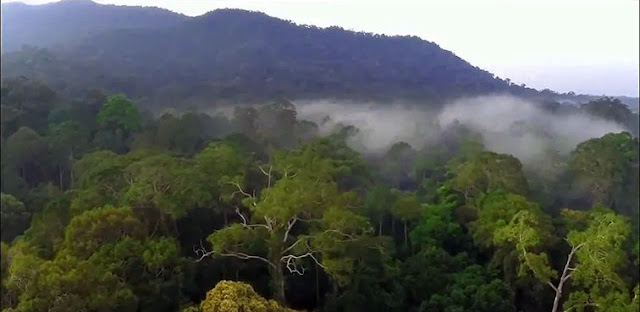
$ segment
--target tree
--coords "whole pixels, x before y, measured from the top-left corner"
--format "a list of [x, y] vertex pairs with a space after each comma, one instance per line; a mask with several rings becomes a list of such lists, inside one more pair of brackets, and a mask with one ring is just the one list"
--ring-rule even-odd
[[395, 187], [404, 190], [409, 188], [413, 182], [410, 178], [410, 171], [416, 156], [415, 150], [406, 142], [399, 142], [392, 145], [384, 156], [383, 163], [381, 166], [381, 172], [384, 178], [388, 179], [389, 183]]
[[102, 129], [95, 134], [94, 142], [100, 147], [113, 150], [117, 152], [125, 152], [127, 144], [132, 132], [139, 129], [141, 125], [140, 115], [135, 105], [127, 98], [121, 94], [109, 96], [97, 116], [98, 123]]
[[257, 134], [258, 126], [258, 112], [255, 108], [251, 107], [241, 108], [243, 107], [235, 107], [234, 110], [234, 116], [233, 123], [237, 131], [241, 133], [246, 135], [251, 138], [255, 138]]
[[105, 207], [88, 211], [72, 218], [65, 231], [64, 240], [51, 260], [38, 259], [37, 251], [31, 243], [33, 236], [28, 236], [29, 240], [18, 242], [26, 246], [18, 255], [11, 276], [17, 280], [10, 280], [11, 289], [20, 294], [19, 310], [66, 309], [71, 311], [105, 309], [141, 311], [174, 311], [183, 301], [182, 289], [188, 277], [185, 273], [185, 259], [181, 258], [179, 245], [176, 239], [168, 237], [150, 238], [145, 225], [135, 217], [130, 208]]
[[21, 178], [31, 185], [34, 185], [42, 181], [47, 174], [49, 161], [46, 157], [48, 155], [49, 147], [45, 139], [31, 129], [26, 127], [20, 127], [17, 131], [7, 138], [6, 145], [7, 153], [6, 155], [9, 166], [18, 172]]
[[[200, 250], [201, 259], [209, 255], [228, 256], [244, 259], [257, 259], [268, 265], [271, 276], [273, 295], [282, 304], [285, 300], [284, 267], [291, 273], [304, 274], [303, 260], [312, 260], [316, 265], [325, 268], [317, 257], [320, 248], [314, 248], [313, 239], [324, 235], [320, 241], [326, 241], [327, 237], [346, 242], [352, 241], [369, 230], [368, 226], [357, 221], [355, 227], [351, 220], [358, 216], [348, 212], [347, 206], [349, 198], [339, 194], [331, 176], [331, 165], [329, 161], [321, 158], [309, 149], [302, 153], [284, 153], [275, 157], [269, 169], [260, 168], [267, 177], [267, 187], [255, 196], [246, 192], [236, 183], [236, 193], [245, 197], [243, 203], [252, 213], [251, 219], [247, 219], [240, 210], [235, 210], [243, 221], [239, 224], [234, 224], [213, 233], [208, 239], [212, 246], [212, 251], [207, 252]], [[346, 225], [345, 232], [341, 231], [342, 225]]]
[[420, 305], [420, 311], [432, 312], [441, 311], [449, 312], [460, 311], [483, 311], [488, 312], [493, 311], [512, 312], [516, 311], [513, 301], [513, 295], [508, 286], [493, 273], [479, 265], [469, 265], [459, 272], [452, 273], [446, 278], [450, 281], [446, 287], [438, 291]]
[[81, 212], [105, 205], [117, 205], [129, 185], [130, 181], [126, 179], [125, 172], [126, 168], [133, 163], [157, 154], [155, 152], [143, 151], [138, 151], [132, 152], [126, 155], [119, 155], [111, 151], [107, 151], [103, 150], [84, 155], [85, 156], [74, 163], [74, 197], [71, 203], [71, 209], [73, 214], [77, 214]]
[[445, 186], [438, 187], [437, 192], [438, 197], [436, 203], [425, 205], [421, 218], [416, 226], [410, 233], [411, 241], [416, 247], [435, 245], [439, 246], [451, 253], [464, 249], [467, 237], [463, 232], [463, 228], [454, 218], [454, 211], [461, 203], [459, 196], [452, 191], [449, 186]]
[[75, 157], [80, 156], [82, 152], [88, 148], [89, 136], [88, 130], [82, 128], [79, 123], [72, 121], [65, 121], [58, 124], [51, 124], [49, 130], [49, 136], [48, 138], [51, 144], [51, 148], [57, 156], [57, 160], [59, 169], [59, 179], [58, 184], [61, 188], [65, 186], [63, 179], [63, 173], [66, 169], [70, 174], [67, 184], [68, 186], [73, 179], [73, 174], [72, 165], [75, 160]]
[[552, 312], [556, 312], [562, 307], [561, 300], [563, 299], [566, 283], [572, 281], [576, 286], [580, 286], [590, 291], [588, 300], [582, 302], [582, 306], [599, 305], [594, 300], [598, 300], [604, 291], [620, 287], [621, 281], [616, 271], [623, 258], [622, 244], [626, 240], [630, 230], [628, 225], [624, 218], [611, 212], [596, 210], [590, 212], [589, 223], [586, 229], [572, 229], [566, 237], [566, 241], [569, 245], [570, 251], [561, 271], [555, 271], [549, 263], [547, 254], [535, 252], [541, 245], [545, 234], [540, 226], [542, 216], [523, 209], [515, 215], [508, 223], [502, 222], [496, 232], [494, 239], [497, 244], [511, 243], [518, 252], [521, 262], [521, 274], [531, 273], [542, 282], [550, 286], [555, 293]]
[[0, 309], [4, 310], [4, 309], [9, 307], [13, 298], [11, 298], [11, 295], [5, 286], [5, 282], [9, 274], [8, 270], [10, 264], [9, 249], [9, 245], [2, 241], [0, 244], [0, 256], [1, 260], [0, 265]]
[[267, 300], [259, 296], [250, 285], [240, 282], [224, 281], [220, 281], [215, 287], [208, 292], [205, 299], [200, 305], [200, 312], [247, 312], [251, 311], [260, 312], [294, 312], [295, 310], [289, 309], [281, 306], [276, 302], [272, 300]]
[[369, 218], [371, 220], [378, 223], [378, 235], [383, 235], [383, 223], [385, 218], [389, 213], [396, 199], [394, 195], [388, 187], [382, 184], [376, 184], [367, 194], [364, 205], [364, 212]]
[[57, 104], [58, 96], [52, 89], [40, 82], [22, 77], [14, 77], [2, 80], [1, 93], [2, 127], [2, 137], [5, 138], [22, 127], [27, 127], [33, 129], [38, 133], [42, 135], [46, 131], [47, 123], [47, 118], [50, 112]]
[[[233, 200], [232, 194], [238, 190], [238, 186], [245, 188], [246, 169], [249, 162], [250, 158], [240, 153], [237, 148], [225, 143], [211, 143], [201, 152], [195, 158], [196, 162], [194, 176], [196, 183], [206, 187], [213, 201], [218, 201], [225, 205], [231, 204]], [[228, 208], [223, 206], [219, 212], [223, 214], [225, 225], [228, 223]]]
[[571, 154], [569, 161], [569, 172], [573, 196], [582, 197], [587, 199], [586, 205], [604, 205], [626, 215], [638, 219], [638, 158], [639, 148], [638, 140], [631, 137], [629, 133], [609, 133], [600, 138], [591, 139], [579, 144]]
[[88, 258], [104, 245], [116, 242], [124, 237], [129, 237], [140, 240], [146, 236], [147, 230], [144, 224], [134, 216], [130, 208], [119, 208], [111, 206], [106, 206], [101, 208], [84, 212], [71, 220], [65, 231], [65, 236], [63, 248], [71, 255], [83, 259]]
[[580, 106], [580, 111], [586, 112], [588, 114], [608, 120], [612, 121], [625, 127], [627, 131], [633, 131], [637, 137], [638, 125], [638, 119], [629, 108], [630, 107], [622, 103], [619, 99], [611, 97], [604, 97], [587, 102]]
[[9, 276], [6, 282], [7, 289], [11, 292], [17, 294], [19, 300], [12, 311], [93, 311], [103, 309], [107, 309], [123, 311], [135, 311], [137, 306], [137, 300], [129, 288], [105, 267], [97, 266], [89, 261], [82, 261], [75, 257], [64, 255], [50, 261], [44, 261], [38, 258], [27, 242], [18, 242], [11, 248], [12, 258], [9, 270]]
[[461, 164], [454, 167], [452, 171], [454, 175], [452, 187], [464, 194], [467, 200], [471, 199], [482, 193], [486, 193], [497, 190], [502, 190], [517, 194], [526, 195], [528, 192], [528, 183], [522, 171], [522, 165], [518, 159], [510, 155], [499, 154], [491, 152], [482, 152], [469, 160]]
[[404, 226], [404, 234], [405, 246], [408, 246], [408, 222], [418, 219], [421, 216], [423, 209], [421, 204], [418, 200], [415, 194], [401, 194], [396, 200], [391, 209], [392, 214], [403, 222]]
[[114, 95], [108, 96], [106, 102], [98, 114], [97, 117], [99, 123], [102, 127], [113, 130], [118, 129], [129, 132], [139, 129], [140, 125], [140, 116], [136, 107], [127, 97], [122, 94], [118, 94]]
[[145, 216], [144, 220], [150, 223], [149, 225], [157, 229], [161, 226], [172, 225], [176, 231], [175, 221], [186, 215], [188, 210], [198, 206], [203, 206], [212, 200], [207, 181], [203, 181], [195, 178], [196, 174], [194, 167], [196, 163], [191, 160], [173, 157], [166, 154], [158, 154], [135, 161], [128, 165], [123, 171], [124, 178], [128, 183], [119, 200], [121, 204], [132, 207], [138, 213]]
[[16, 237], [24, 232], [29, 226], [31, 215], [26, 209], [24, 204], [18, 200], [13, 196], [9, 194], [1, 193], [0, 217], [1, 229], [1, 238], [3, 242], [11, 242]]
[[549, 244], [553, 238], [549, 235], [552, 233], [551, 221], [549, 217], [543, 214], [538, 204], [529, 201], [522, 196], [514, 194], [501, 192], [494, 192], [481, 197], [476, 203], [477, 219], [469, 224], [470, 231], [476, 244], [484, 248], [489, 248], [496, 247], [494, 236], [496, 232], [500, 227], [509, 222], [519, 214], [530, 214], [537, 217], [537, 225], [542, 229], [538, 232], [542, 235], [539, 239], [541, 245]]
[[60, 249], [64, 241], [64, 235], [65, 229], [71, 218], [71, 209], [70, 205], [71, 193], [64, 193], [50, 199], [45, 205], [43, 210], [34, 214], [31, 220], [31, 224], [24, 234], [23, 239], [28, 242], [33, 248], [37, 256], [43, 259], [52, 259], [56, 251]]
[[258, 114], [258, 128], [263, 136], [278, 147], [289, 147], [293, 146], [295, 137], [297, 111], [294, 105], [287, 100], [281, 99], [261, 107]]

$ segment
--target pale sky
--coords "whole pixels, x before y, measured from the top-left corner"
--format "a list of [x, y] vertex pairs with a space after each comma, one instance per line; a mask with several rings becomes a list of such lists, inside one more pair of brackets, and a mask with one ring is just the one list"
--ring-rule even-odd
[[[200, 15], [218, 8], [239, 8], [260, 11], [269, 15], [290, 20], [300, 24], [310, 24], [322, 27], [337, 25], [348, 29], [393, 35], [415, 35], [438, 44], [474, 65], [519, 84], [523, 83], [538, 89], [548, 88], [560, 92], [573, 91], [577, 93], [638, 96], [639, 38], [639, 0], [604, 0], [596, 1], [574, 0], [538, 1], [522, 0], [501, 1], [493, 0], [464, 1], [460, 0], [438, 1], [418, 1], [336, 0], [332, 1], [302, 0], [257, 1], [241, 0], [95, 0], [102, 4], [155, 6], [192, 16]], [[53, 2], [45, 0], [23, 0], [26, 4]]]

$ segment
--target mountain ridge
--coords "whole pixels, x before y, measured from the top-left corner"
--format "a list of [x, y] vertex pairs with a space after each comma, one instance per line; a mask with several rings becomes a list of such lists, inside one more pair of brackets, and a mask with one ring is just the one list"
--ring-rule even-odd
[[[310, 25], [301, 25], [260, 12], [235, 9], [218, 9], [192, 18], [162, 9], [142, 7], [126, 7], [102, 5], [88, 0], [71, 0], [66, 2], [47, 4], [55, 12], [62, 5], [71, 6], [77, 16], [85, 7], [90, 7], [94, 15], [101, 10], [103, 17], [100, 27], [90, 24], [88, 28], [94, 30], [85, 35], [70, 34], [68, 41], [60, 40], [63, 44], [52, 46], [40, 41], [40, 47], [2, 53], [2, 75], [21, 76], [39, 79], [68, 94], [76, 94], [90, 88], [99, 88], [109, 92], [122, 92], [146, 102], [184, 102], [205, 103], [221, 99], [256, 100], [283, 96], [303, 98], [327, 97], [387, 100], [397, 98], [443, 101], [457, 97], [501, 92], [532, 98], [554, 99], [558, 94], [549, 90], [538, 90], [515, 85], [473, 65], [433, 42], [414, 36], [391, 36], [346, 30], [337, 26], [323, 28]], [[161, 18], [150, 18], [136, 24], [108, 24], [108, 20], [126, 20], [126, 16], [143, 16], [143, 11], [149, 16], [158, 13]], [[42, 37], [43, 30], [35, 28], [34, 35], [25, 38]]]

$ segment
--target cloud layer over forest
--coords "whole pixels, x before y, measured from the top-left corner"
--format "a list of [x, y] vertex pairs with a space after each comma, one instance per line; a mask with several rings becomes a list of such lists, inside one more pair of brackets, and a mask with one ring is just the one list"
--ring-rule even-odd
[[567, 154], [578, 144], [590, 138], [599, 137], [607, 133], [625, 131], [624, 127], [613, 122], [583, 114], [552, 114], [533, 102], [511, 96], [494, 95], [460, 99], [446, 105], [439, 111], [430, 111], [422, 109], [418, 106], [399, 103], [380, 105], [365, 103], [353, 103], [322, 101], [296, 101], [299, 119], [306, 119], [318, 124], [322, 133], [329, 133], [339, 124], [352, 125], [359, 129], [359, 133], [351, 140], [352, 147], [362, 152], [378, 153], [383, 152], [396, 142], [405, 141], [418, 150], [438, 143], [443, 130], [458, 121], [482, 135], [485, 146], [490, 150], [500, 153], [512, 154], [521, 160], [525, 165], [537, 161], [549, 150], [556, 150], [562, 154]]

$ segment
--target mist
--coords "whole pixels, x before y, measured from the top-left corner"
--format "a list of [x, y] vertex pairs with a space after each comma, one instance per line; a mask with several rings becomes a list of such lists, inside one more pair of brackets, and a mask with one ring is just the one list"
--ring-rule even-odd
[[579, 143], [592, 138], [600, 137], [606, 133], [626, 131], [623, 126], [610, 121], [582, 114], [573, 114], [555, 115], [542, 109], [537, 103], [512, 96], [502, 95], [493, 95], [469, 98], [463, 98], [443, 105], [441, 110], [430, 110], [414, 104], [404, 103], [394, 103], [388, 104], [341, 102], [323, 100], [317, 101], [295, 101], [299, 118], [315, 122], [323, 135], [329, 133], [341, 125], [352, 125], [360, 130], [348, 143], [361, 153], [383, 153], [394, 143], [404, 141], [416, 149], [428, 148], [439, 142], [443, 130], [458, 122], [481, 134], [485, 148], [498, 153], [510, 154], [516, 157], [527, 167], [543, 160], [548, 151], [556, 151], [563, 155], [568, 155]]

